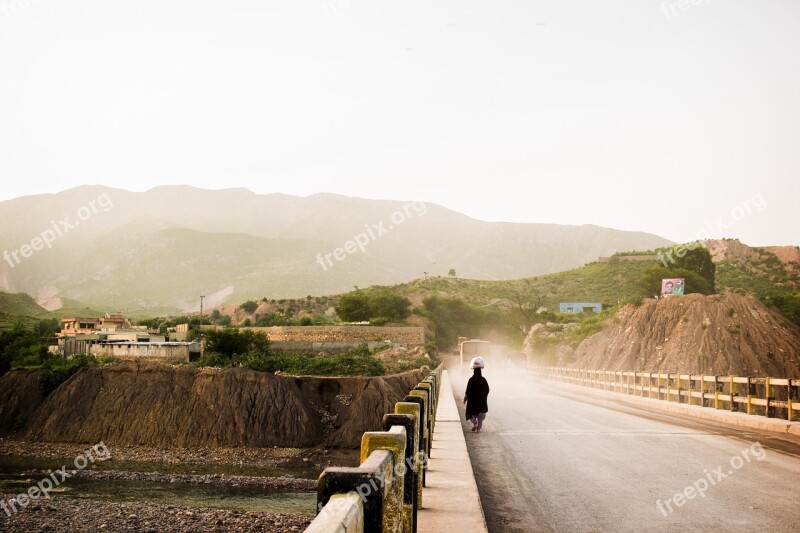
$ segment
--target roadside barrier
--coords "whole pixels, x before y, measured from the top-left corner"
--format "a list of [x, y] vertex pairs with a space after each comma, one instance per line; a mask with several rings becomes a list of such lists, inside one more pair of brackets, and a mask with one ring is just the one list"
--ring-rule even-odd
[[797, 421], [800, 414], [800, 379], [680, 374], [668, 373], [627, 372], [550, 367], [531, 367], [530, 371], [534, 374], [552, 380], [671, 402], [681, 403], [775, 418], [779, 417], [791, 421]]
[[393, 412], [384, 415], [382, 431], [372, 431], [362, 434], [360, 465], [354, 468], [330, 467], [324, 470], [318, 481], [317, 503], [318, 515], [305, 531], [309, 533], [359, 533], [364, 532], [417, 533], [417, 510], [422, 507], [427, 463], [430, 456], [443, 366], [439, 365], [401, 401], [395, 404]]

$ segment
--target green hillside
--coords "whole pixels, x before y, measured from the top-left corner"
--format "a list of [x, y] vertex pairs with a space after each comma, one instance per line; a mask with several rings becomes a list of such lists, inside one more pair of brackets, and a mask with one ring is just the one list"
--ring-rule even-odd
[[400, 293], [410, 297], [416, 294], [436, 294], [442, 297], [459, 297], [473, 304], [493, 307], [502, 306], [505, 300], [530, 288], [535, 295], [541, 299], [541, 305], [557, 311], [559, 302], [568, 301], [583, 301], [600, 302], [613, 305], [637, 299], [639, 295], [638, 279], [648, 267], [652, 266], [650, 262], [630, 261], [620, 261], [613, 263], [592, 262], [582, 267], [561, 272], [517, 280], [490, 281], [462, 279], [451, 277], [441, 277], [416, 280], [406, 284], [398, 285], [397, 289]]
[[52, 318], [52, 314], [38, 305], [33, 298], [26, 294], [22, 293], [10, 293], [0, 292], [0, 329], [11, 327], [17, 319], [21, 319], [27, 324], [33, 323], [41, 319]]

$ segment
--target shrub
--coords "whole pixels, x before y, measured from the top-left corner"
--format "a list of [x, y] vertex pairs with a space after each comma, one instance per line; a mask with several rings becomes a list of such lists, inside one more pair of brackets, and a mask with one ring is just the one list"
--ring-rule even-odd
[[250, 300], [245, 302], [240, 305], [240, 308], [246, 312], [246, 313], [251, 314], [255, 312], [258, 307], [258, 303], [254, 301]]
[[54, 357], [45, 363], [45, 369], [41, 375], [39, 380], [40, 390], [45, 397], [51, 393], [74, 374], [80, 370], [98, 363], [94, 356], [83, 354], [67, 357], [69, 358]]

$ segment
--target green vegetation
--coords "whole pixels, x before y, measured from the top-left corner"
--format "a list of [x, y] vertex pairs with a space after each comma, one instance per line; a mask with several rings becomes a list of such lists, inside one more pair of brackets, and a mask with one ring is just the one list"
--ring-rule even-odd
[[375, 376], [404, 371], [431, 364], [431, 360], [426, 358], [415, 358], [384, 362], [377, 354], [370, 351], [366, 343], [346, 353], [317, 355], [275, 353], [271, 351], [269, 341], [263, 333], [233, 328], [226, 329], [206, 332], [206, 351], [204, 356], [194, 364], [198, 367], [215, 367], [222, 368], [241, 367], [262, 372], [280, 372], [296, 375], [344, 376]]
[[787, 318], [800, 326], [800, 293], [788, 293], [764, 298], [764, 303], [769, 306], [775, 307]]
[[43, 365], [44, 369], [40, 377], [39, 383], [41, 392], [45, 396], [50, 394], [70, 377], [77, 372], [92, 365], [98, 364], [97, 359], [91, 355], [81, 354], [66, 358], [59, 356], [52, 356], [47, 359]]
[[717, 284], [720, 290], [730, 291], [744, 295], [754, 295], [767, 305], [776, 309], [796, 324], [800, 325], [800, 267], [791, 268], [786, 266], [772, 253], [761, 248], [752, 248], [755, 256], [746, 261], [740, 260], [724, 260], [717, 263]]
[[242, 330], [234, 328], [226, 328], [219, 330], [210, 330], [205, 333], [206, 345], [206, 353], [210, 353], [218, 355], [227, 360], [232, 360], [237, 357], [246, 355], [261, 354], [265, 354], [269, 353], [270, 342], [264, 333], [257, 332], [250, 330]]
[[240, 367], [262, 372], [281, 372], [300, 375], [352, 376], [358, 375], [371, 376], [383, 375], [386, 370], [382, 362], [364, 345], [343, 354], [329, 355], [298, 355], [271, 352], [269, 340], [263, 333], [233, 328], [226, 328], [222, 330], [210, 331], [206, 334], [206, 354], [194, 364], [199, 367], [217, 367], [221, 368]]
[[59, 322], [55, 319], [45, 319], [31, 323], [18, 319], [11, 328], [0, 331], [0, 375], [5, 374], [9, 369], [22, 367], [31, 368], [41, 367], [53, 356], [48, 353], [48, 346], [55, 343], [55, 334], [59, 329]]
[[708, 295], [715, 293], [715, 283], [716, 267], [708, 250], [702, 247], [686, 248], [691, 245], [677, 245], [670, 250], [669, 255], [673, 260], [666, 268], [661, 261], [649, 267], [642, 275], [639, 282], [642, 296], [651, 297], [661, 295], [661, 280], [665, 278], [685, 278], [684, 294], [699, 293]]
[[592, 262], [582, 267], [557, 273], [515, 280], [494, 281], [444, 277], [423, 279], [396, 286], [395, 290], [406, 297], [416, 293], [435, 294], [441, 297], [453, 297], [480, 307], [498, 307], [515, 292], [529, 292], [539, 297], [541, 305], [551, 310], [557, 310], [560, 301], [591, 301], [612, 304], [635, 300], [640, 297], [639, 278], [653, 263], [642, 261], [620, 261], [612, 263]]
[[532, 342], [535, 354], [541, 364], [551, 365], [557, 363], [557, 355], [556, 351], [559, 346], [568, 346], [575, 350], [583, 340], [602, 330], [604, 323], [617, 312], [620, 307], [616, 306], [597, 313], [588, 313], [559, 316], [560, 322], [554, 326], [546, 326], [544, 329], [549, 335], [534, 336]]
[[370, 352], [365, 344], [346, 353], [341, 354], [319, 355], [275, 354], [247, 357], [243, 361], [242, 366], [258, 371], [267, 372], [274, 372], [279, 371], [290, 374], [297, 375], [344, 376], [377, 376], [386, 374], [386, 370], [382, 362]]
[[43, 395], [48, 395], [77, 371], [98, 362], [92, 355], [78, 355], [66, 358], [48, 352], [48, 346], [55, 343], [55, 333], [59, 330], [60, 324], [58, 320], [50, 318], [39, 321], [32, 326], [26, 325], [24, 321], [19, 320], [9, 329], [0, 331], [0, 375], [4, 374], [11, 369], [43, 370], [40, 379], [40, 388]]
[[386, 288], [377, 288], [369, 291], [359, 290], [341, 296], [335, 308], [337, 314], [342, 320], [351, 322], [374, 321], [385, 323], [405, 319], [410, 315], [410, 309], [411, 302], [406, 298]]
[[254, 313], [258, 307], [258, 303], [254, 301], [250, 300], [241, 304], [240, 307], [243, 310], [247, 313], [250, 314]]
[[682, 268], [665, 268], [660, 265], [655, 265], [650, 267], [642, 276], [639, 281], [643, 297], [654, 297], [661, 294], [661, 283], [663, 278], [685, 278], [685, 283], [684, 294], [696, 293], [705, 294], [713, 294], [712, 286], [704, 278], [694, 271]]

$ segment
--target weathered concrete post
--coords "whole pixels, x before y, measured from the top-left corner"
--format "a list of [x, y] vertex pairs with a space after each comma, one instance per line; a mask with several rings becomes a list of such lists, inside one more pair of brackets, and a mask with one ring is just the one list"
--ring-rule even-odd
[[[423, 434], [424, 444], [423, 450], [428, 456], [430, 452], [431, 442], [431, 433], [430, 429], [431, 423], [431, 417], [429, 391], [416, 389], [409, 391], [409, 395], [413, 397], [420, 397], [423, 401], [423, 405], [422, 410], [424, 414], [424, 430]], [[423, 469], [423, 486], [425, 486], [425, 472]]]
[[403, 426], [406, 430], [406, 445], [404, 461], [401, 468], [395, 467], [395, 475], [404, 475], [404, 495], [403, 499], [405, 532], [417, 533], [417, 503], [415, 459], [415, 451], [417, 447], [418, 432], [417, 427], [418, 421], [413, 414], [386, 414], [383, 418], [383, 430], [388, 430], [393, 426]]
[[417, 442], [417, 448], [415, 451], [414, 466], [417, 477], [417, 484], [416, 488], [417, 494], [417, 504], [418, 508], [423, 508], [422, 490], [424, 458], [419, 457], [424, 453], [424, 407], [422, 398], [414, 396], [406, 396], [403, 402], [397, 402], [395, 405], [395, 414], [411, 414], [416, 418], [418, 435]]
[[385, 493], [383, 515], [383, 533], [403, 533], [404, 529], [403, 509], [404, 491], [404, 475], [395, 475], [398, 464], [404, 464], [406, 443], [407, 439], [405, 427], [393, 425], [389, 431], [381, 432], [367, 432], [363, 434], [361, 446], [361, 463], [365, 463], [373, 452], [379, 450], [387, 450], [393, 454], [393, 461], [388, 475], [389, 479], [384, 481], [384, 486], [390, 486], [389, 490]]
[[347, 494], [335, 494], [331, 496], [327, 504], [322, 510], [315, 521], [311, 523], [305, 531], [307, 533], [328, 533], [331, 531], [344, 531], [351, 532], [364, 531], [364, 509], [361, 497], [357, 494], [353, 493]]

